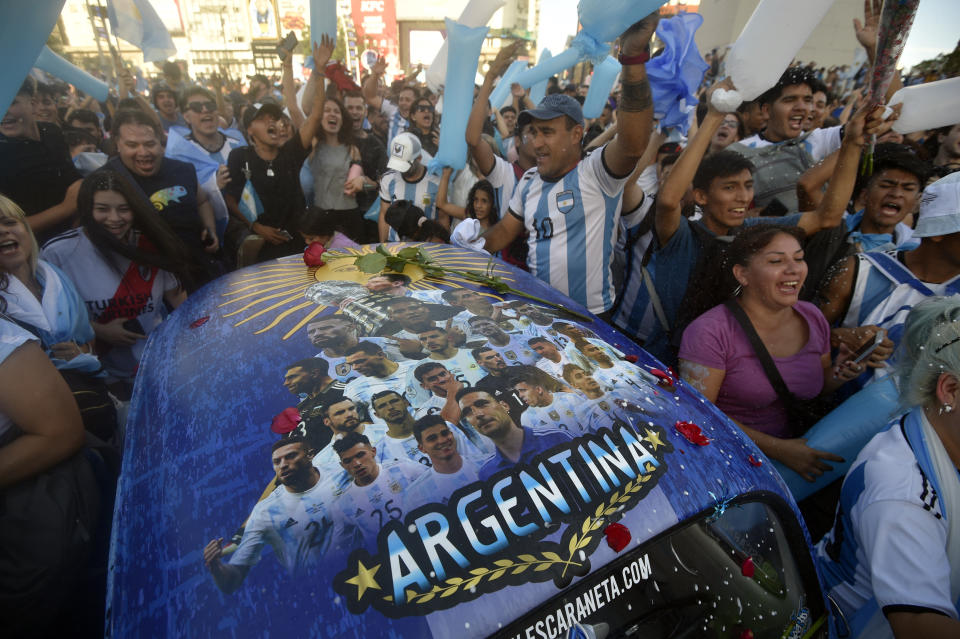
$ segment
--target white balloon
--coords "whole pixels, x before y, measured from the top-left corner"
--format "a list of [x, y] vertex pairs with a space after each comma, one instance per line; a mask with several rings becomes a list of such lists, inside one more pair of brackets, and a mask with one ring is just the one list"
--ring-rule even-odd
[[726, 72], [745, 101], [753, 100], [775, 85], [792, 60], [829, 9], [835, 0], [761, 0], [737, 40], [732, 46], [725, 59]]
[[[457, 22], [468, 27], [478, 27], [486, 25], [497, 11], [506, 4], [506, 0], [470, 0], [462, 12]], [[446, 39], [426, 72], [426, 83], [433, 91], [437, 91], [443, 84], [446, 74], [448, 44]]]
[[904, 134], [956, 124], [960, 121], [960, 77], [902, 88], [890, 98], [889, 105], [903, 104], [900, 116], [893, 126], [894, 131]]
[[736, 90], [729, 90], [722, 88], [718, 88], [712, 93], [711, 100], [711, 104], [719, 111], [725, 113], [730, 113], [735, 111], [743, 101], [741, 94]]

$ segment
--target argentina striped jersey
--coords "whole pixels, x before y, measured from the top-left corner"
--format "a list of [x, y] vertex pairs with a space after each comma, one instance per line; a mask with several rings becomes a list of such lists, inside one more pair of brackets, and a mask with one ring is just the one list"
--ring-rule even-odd
[[528, 263], [531, 273], [597, 314], [612, 307], [615, 297], [610, 265], [615, 243], [624, 185], [628, 176], [620, 178], [611, 175], [603, 160], [603, 148], [585, 157], [573, 170], [556, 180], [544, 180], [535, 168], [528, 170], [519, 180], [510, 203], [510, 212], [522, 221], [528, 233]]
[[[407, 182], [399, 172], [391, 170], [384, 173], [380, 180], [380, 198], [389, 205], [396, 200], [407, 200], [423, 210], [425, 215], [432, 220], [437, 219], [436, 206], [436, 197], [439, 187], [439, 176], [433, 175], [427, 172], [416, 182]], [[395, 230], [391, 227], [389, 233], [388, 241], [394, 242], [400, 239]]]

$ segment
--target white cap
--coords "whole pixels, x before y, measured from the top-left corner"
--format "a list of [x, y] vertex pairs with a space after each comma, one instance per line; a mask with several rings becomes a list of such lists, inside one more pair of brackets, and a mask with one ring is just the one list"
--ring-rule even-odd
[[390, 169], [396, 170], [402, 173], [408, 171], [412, 165], [414, 160], [418, 158], [421, 154], [421, 143], [412, 133], [404, 132], [397, 135], [390, 143], [390, 155], [387, 166]]
[[954, 172], [942, 178], [926, 187], [922, 194], [918, 219], [913, 237], [932, 237], [946, 235], [960, 232], [960, 172]]

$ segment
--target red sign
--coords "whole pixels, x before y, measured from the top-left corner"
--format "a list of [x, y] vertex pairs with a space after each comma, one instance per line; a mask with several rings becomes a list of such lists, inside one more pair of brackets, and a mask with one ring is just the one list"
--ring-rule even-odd
[[396, 0], [352, 0], [352, 16], [359, 40], [363, 47], [376, 50], [379, 55], [386, 56], [388, 62], [391, 67], [399, 67], [399, 48], [398, 27], [396, 17]]

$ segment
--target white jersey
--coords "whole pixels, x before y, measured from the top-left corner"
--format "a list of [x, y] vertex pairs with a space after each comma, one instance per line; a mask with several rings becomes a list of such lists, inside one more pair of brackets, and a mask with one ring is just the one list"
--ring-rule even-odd
[[[432, 464], [428, 455], [419, 449], [417, 441], [413, 435], [400, 439], [391, 437], [385, 433], [382, 437], [375, 441], [371, 439], [371, 443], [377, 450], [378, 462], [382, 464], [398, 461], [407, 461], [416, 463], [429, 468]], [[457, 449], [465, 459], [478, 460], [483, 459], [489, 455], [491, 451], [490, 447], [479, 448], [460, 428], [448, 423], [457, 445]]]
[[435, 362], [444, 366], [450, 373], [454, 377], [466, 386], [473, 386], [481, 379], [486, 376], [487, 372], [479, 366], [469, 350], [463, 349], [457, 349], [457, 353], [453, 357], [446, 359], [438, 359], [428, 358], [419, 363]]
[[[333, 447], [334, 442], [341, 439], [343, 435], [334, 434], [332, 440], [322, 450], [315, 454], [312, 460], [312, 465], [317, 468], [321, 475], [321, 481], [325, 483], [334, 495], [338, 495], [351, 480], [349, 474], [340, 464], [340, 457]], [[376, 441], [386, 433], [386, 426], [376, 424], [366, 423], [361, 434], [365, 436], [372, 442]]]
[[[347, 364], [345, 356], [331, 356], [322, 351], [314, 355], [327, 361], [329, 365], [328, 375], [335, 378], [340, 381], [346, 382], [358, 375], [353, 372], [351, 365]], [[363, 341], [368, 341], [380, 347], [384, 352], [388, 359], [397, 362], [403, 361], [406, 357], [398, 349], [393, 342], [379, 337], [362, 337]]]
[[404, 132], [409, 126], [408, 120], [401, 115], [397, 105], [383, 98], [380, 109], [381, 113], [385, 115], [388, 121], [388, 131], [387, 140], [391, 141], [400, 133]]
[[411, 484], [425, 472], [425, 467], [408, 461], [399, 461], [380, 466], [378, 476], [372, 483], [365, 486], [358, 486], [352, 481], [335, 500], [334, 507], [348, 523], [352, 523], [360, 528], [366, 540], [374, 539], [382, 527], [392, 519], [402, 519], [406, 511], [417, 504], [409, 502], [405, 493]]
[[551, 428], [563, 431], [573, 437], [596, 431], [600, 427], [608, 424], [609, 420], [603, 416], [578, 393], [554, 392], [552, 404], [542, 407], [528, 406], [521, 415], [521, 424], [525, 427], [535, 429]]
[[[406, 398], [414, 406], [418, 406], [421, 402], [426, 400], [427, 392], [419, 384], [413, 374], [413, 371], [420, 361], [401, 361], [393, 374], [383, 378], [368, 376], [360, 376], [348, 382], [343, 394], [357, 403], [363, 403], [370, 407], [372, 417], [374, 417], [371, 404], [372, 395], [385, 391], [394, 391]], [[383, 422], [378, 417], [375, 421]]]
[[597, 314], [612, 307], [616, 296], [610, 267], [615, 243], [624, 185], [629, 176], [617, 177], [610, 174], [603, 161], [605, 146], [580, 161], [577, 167], [556, 181], [544, 181], [535, 168], [526, 172], [517, 185], [510, 204], [510, 212], [522, 221], [528, 233], [528, 263], [531, 273]]
[[229, 563], [233, 565], [252, 566], [259, 561], [264, 543], [270, 544], [280, 563], [291, 573], [316, 564], [333, 548], [345, 546], [349, 541], [344, 533], [342, 523], [329, 506], [332, 498], [322, 479], [311, 488], [301, 493], [291, 493], [282, 485], [255, 505], [247, 522], [238, 548], [230, 557]]
[[[179, 287], [178, 281], [172, 274], [152, 267], [136, 265], [123, 256], [112, 254], [113, 263], [107, 263], [102, 252], [98, 251], [82, 229], [74, 229], [51, 239], [45, 244], [40, 257], [63, 271], [71, 280], [86, 305], [91, 322], [106, 323], [118, 318], [137, 320], [147, 335], [162, 322], [166, 315], [163, 299], [164, 293]], [[131, 347], [113, 345], [99, 357], [111, 375], [122, 378], [133, 378], [147, 340], [137, 340]]]
[[478, 463], [471, 460], [464, 459], [461, 468], [455, 473], [445, 474], [439, 473], [432, 467], [413, 483], [409, 490], [410, 496], [410, 503], [419, 505], [430, 503], [447, 504], [452, 493], [456, 490], [478, 480], [478, 474], [483, 462]]
[[516, 335], [510, 335], [508, 343], [504, 346], [500, 346], [488, 340], [485, 346], [499, 353], [504, 361], [508, 366], [518, 364], [533, 365], [542, 358], [529, 346], [526, 339], [517, 337]]
[[[942, 283], [935, 284], [920, 281], [897, 256], [896, 251], [886, 253], [872, 252], [857, 254], [859, 266], [848, 310], [840, 325], [844, 327], [875, 325], [885, 330], [888, 338], [898, 346], [903, 333], [906, 316], [917, 303], [933, 296], [952, 296], [960, 294], [960, 274]], [[873, 379], [889, 375], [891, 361], [880, 368], [873, 369]]]
[[[436, 204], [436, 198], [439, 187], [439, 176], [426, 172], [417, 182], [407, 182], [398, 171], [388, 170], [380, 179], [380, 199], [388, 204], [398, 200], [407, 200], [423, 210], [426, 217], [432, 220], [437, 219]], [[399, 237], [394, 229], [390, 227], [388, 241], [399, 241]]]
[[494, 156], [494, 165], [489, 175], [484, 176], [490, 183], [494, 189], [495, 199], [494, 205], [499, 214], [499, 219], [503, 219], [508, 213], [513, 193], [517, 183], [517, 179], [513, 165], [509, 162], [498, 156]]
[[572, 364], [582, 367], [586, 366], [585, 370], [589, 372], [590, 368], [585, 359], [579, 359], [575, 360], [570, 357], [563, 351], [558, 350], [560, 358], [557, 363], [545, 357], [543, 357], [536, 362], [535, 366], [559, 380], [563, 380], [563, 367], [568, 364]]
[[431, 393], [431, 394], [428, 400], [415, 408], [414, 413], [415, 419], [419, 419], [425, 416], [437, 414], [438, 416], [446, 404], [446, 398], [437, 396]]
[[886, 430], [878, 434], [864, 447], [844, 479], [841, 498], [834, 527], [817, 545], [816, 554], [826, 593], [834, 599], [852, 627], [850, 636], [856, 638], [893, 637], [888, 623], [867, 632], [869, 625], [864, 619], [873, 608], [898, 607], [929, 609], [956, 619], [959, 614], [950, 592], [950, 566], [947, 551], [948, 522], [943, 516], [939, 497], [917, 463], [917, 459], [898, 419]]

